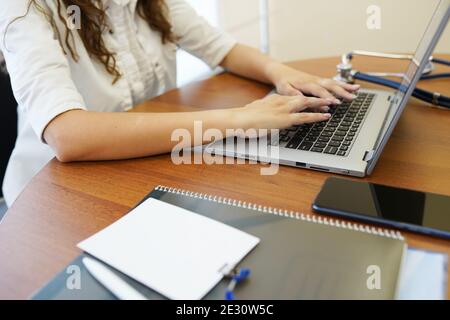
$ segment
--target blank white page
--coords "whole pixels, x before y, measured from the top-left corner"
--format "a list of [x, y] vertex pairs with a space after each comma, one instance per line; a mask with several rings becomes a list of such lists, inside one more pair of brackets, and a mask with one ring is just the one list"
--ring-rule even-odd
[[170, 299], [202, 299], [223, 277], [220, 271], [225, 265], [233, 266], [240, 262], [259, 242], [258, 238], [219, 222], [176, 206], [154, 199], [150, 198], [113, 224], [78, 244], [81, 249]]

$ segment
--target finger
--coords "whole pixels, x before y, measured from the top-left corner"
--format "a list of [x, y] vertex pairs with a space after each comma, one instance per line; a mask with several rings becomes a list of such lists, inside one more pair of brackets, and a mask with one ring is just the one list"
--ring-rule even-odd
[[335, 85], [330, 88], [337, 96], [346, 100], [350, 101], [356, 98], [356, 97], [354, 94], [349, 92], [340, 86], [336, 85]]
[[303, 95], [298, 89], [294, 88], [291, 84], [287, 83], [282, 85], [281, 85], [279, 89], [277, 89], [278, 93], [282, 95], [292, 96]]
[[305, 93], [324, 99], [329, 99], [332, 103], [339, 104], [340, 104], [340, 101], [334, 97], [332, 93], [327, 90], [326, 88], [314, 83], [307, 83], [302, 85], [301, 85], [300, 89]]
[[360, 85], [356, 84], [351, 84], [340, 81], [335, 81], [336, 85], [337, 85], [350, 92], [353, 93], [359, 90], [360, 89]]
[[300, 97], [296, 99], [292, 99], [288, 104], [288, 108], [290, 113], [296, 112], [300, 112], [306, 109], [317, 109], [326, 107], [328, 108], [332, 103], [329, 99], [325, 99], [310, 97]]
[[318, 108], [327, 107], [333, 104], [329, 99], [318, 98], [312, 97], [307, 97], [306, 100], [305, 104], [307, 108], [314, 108], [312, 109]]
[[330, 79], [320, 79], [319, 84], [330, 91], [333, 91], [333, 87], [335, 86], [339, 86], [352, 93], [357, 91], [361, 88], [359, 84], [352, 84], [341, 81], [334, 80]]
[[295, 113], [290, 115], [294, 123], [293, 125], [299, 125], [309, 123], [319, 122], [328, 120], [331, 118], [331, 114], [327, 113], [309, 113], [303, 112], [305, 113]]
[[331, 109], [330, 108], [329, 106], [322, 106], [324, 107], [320, 107], [316, 110], [318, 111], [323, 112], [327, 112]]
[[309, 108], [305, 109], [305, 112], [318, 112], [325, 113], [330, 111], [330, 107], [328, 106], [324, 106], [320, 107], [314, 108]]

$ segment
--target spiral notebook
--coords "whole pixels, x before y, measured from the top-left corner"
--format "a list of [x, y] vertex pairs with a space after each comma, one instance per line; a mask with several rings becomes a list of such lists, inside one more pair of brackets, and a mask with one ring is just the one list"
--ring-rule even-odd
[[[406, 248], [406, 243], [399, 232], [352, 223], [290, 211], [268, 207], [213, 195], [193, 192], [169, 187], [158, 186], [144, 199], [153, 198], [177, 206], [223, 223], [261, 239], [259, 245], [243, 259], [239, 265], [251, 269], [251, 277], [236, 288], [235, 295], [237, 299], [395, 299], [399, 274]], [[84, 253], [73, 261], [32, 297], [34, 299], [114, 299], [115, 297], [91, 276], [81, 263]], [[165, 297], [118, 271], [110, 268], [119, 276], [144, 295], [150, 299], [165, 299]], [[223, 299], [227, 281], [221, 281], [206, 295], [205, 299]], [[75, 265], [80, 269], [80, 286], [76, 288], [68, 288], [67, 282]]]

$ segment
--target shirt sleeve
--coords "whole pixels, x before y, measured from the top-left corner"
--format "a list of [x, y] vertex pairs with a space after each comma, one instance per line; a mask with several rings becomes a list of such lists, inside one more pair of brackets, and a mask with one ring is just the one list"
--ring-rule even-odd
[[19, 106], [26, 116], [36, 134], [43, 140], [43, 133], [48, 124], [58, 115], [73, 109], [85, 109], [85, 104], [72, 79], [69, 64], [67, 58], [64, 54], [51, 26], [44, 15], [31, 6], [27, 15], [14, 21], [18, 17], [23, 16], [27, 10], [28, 0], [0, 0], [0, 5], [2, 9], [0, 13], [0, 48], [5, 58], [7, 69], [9, 73], [14, 94]]
[[217, 67], [223, 60], [230, 51], [237, 43], [230, 35], [211, 26], [203, 17], [199, 16], [191, 6], [183, 0], [166, 0], [168, 7], [174, 34], [178, 39], [178, 45], [191, 54], [201, 59], [212, 68]]

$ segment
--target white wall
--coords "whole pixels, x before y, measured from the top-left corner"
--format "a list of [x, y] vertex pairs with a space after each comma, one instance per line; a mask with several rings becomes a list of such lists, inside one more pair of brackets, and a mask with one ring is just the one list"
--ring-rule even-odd
[[[272, 56], [284, 61], [316, 57], [338, 55], [351, 50], [356, 49], [391, 52], [410, 52], [414, 51], [439, 0], [267, 0], [269, 4], [269, 20], [270, 38], [269, 42]], [[259, 27], [258, 23], [259, 9], [259, 0], [218, 0], [220, 11], [220, 25], [235, 36], [239, 41], [259, 47]], [[367, 8], [372, 5], [377, 5], [381, 10], [381, 30], [369, 30], [366, 23], [368, 17]], [[450, 53], [450, 26], [448, 26], [437, 48], [436, 52]]]
[[[260, 15], [259, 4], [260, 0], [215, 0], [218, 1], [219, 16], [219, 26], [230, 33], [239, 41], [259, 48], [260, 44]], [[210, 0], [202, 0], [205, 1], [212, 1]]]
[[[314, 57], [337, 55], [356, 49], [392, 52], [410, 52], [414, 51], [439, 0], [297, 0], [270, 0], [270, 34], [271, 54], [281, 60], [291, 60]], [[381, 30], [369, 30], [366, 23], [369, 16], [366, 12], [367, 8], [372, 5], [377, 5], [381, 11]], [[450, 53], [450, 26], [446, 31], [439, 44], [437, 51]]]
[[[203, 15], [214, 24], [229, 32], [239, 41], [260, 48], [260, 1], [269, 1], [269, 43], [271, 55], [280, 60], [285, 61], [327, 56], [336, 56], [355, 49], [389, 52], [413, 52], [416, 47], [439, 0], [187, 0]], [[189, 57], [184, 53], [180, 53], [179, 74], [179, 85], [206, 75], [209, 71], [207, 66], [195, 59]], [[377, 5], [381, 10], [381, 30], [369, 30], [366, 25], [368, 17], [367, 8], [372, 5]], [[450, 26], [448, 26], [437, 48], [436, 52], [450, 53]]]
[[[229, 32], [239, 41], [259, 48], [260, 44], [259, 39], [259, 0], [185, 0], [189, 3], [196, 9], [198, 13], [207, 19], [211, 24]], [[192, 81], [206, 77], [212, 73], [208, 66], [198, 59], [181, 50], [178, 53], [178, 61], [177, 65], [178, 73], [178, 78], [177, 85], [182, 86]]]

